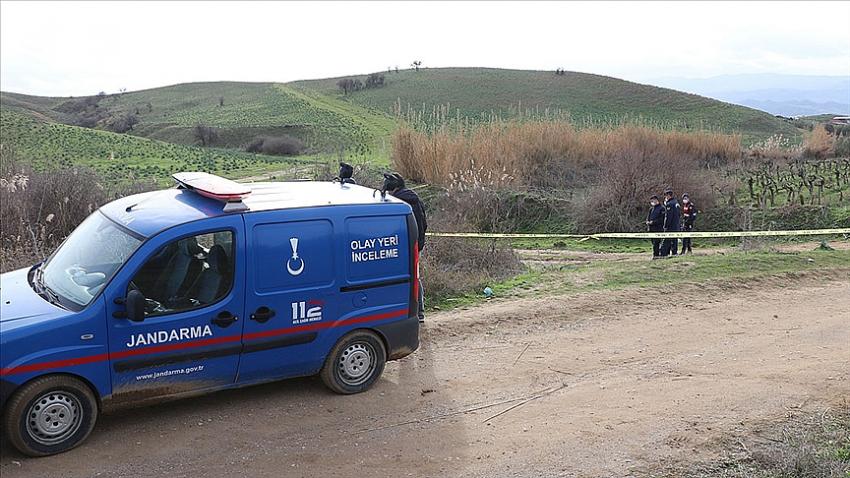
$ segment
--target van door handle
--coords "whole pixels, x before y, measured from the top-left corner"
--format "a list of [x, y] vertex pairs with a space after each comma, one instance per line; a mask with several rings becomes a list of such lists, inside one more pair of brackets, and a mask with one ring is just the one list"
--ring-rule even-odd
[[265, 306], [260, 306], [250, 317], [251, 319], [260, 323], [264, 323], [271, 319], [271, 318], [275, 316], [275, 311]]
[[211, 320], [212, 323], [219, 326], [223, 328], [227, 327], [238, 320], [238, 317], [234, 315], [228, 311], [224, 311], [219, 313], [216, 317]]

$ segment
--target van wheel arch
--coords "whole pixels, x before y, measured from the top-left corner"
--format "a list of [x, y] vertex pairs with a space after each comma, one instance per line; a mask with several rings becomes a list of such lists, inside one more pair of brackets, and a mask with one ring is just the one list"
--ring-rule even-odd
[[354, 329], [360, 331], [364, 331], [373, 333], [378, 336], [383, 344], [384, 348], [388, 357], [390, 352], [389, 344], [388, 340], [385, 334], [379, 330], [371, 328], [364, 328], [360, 329]]
[[[50, 373], [36, 376], [17, 386], [12, 390], [4, 407], [9, 405], [7, 404], [15, 394], [26, 386], [33, 382], [33, 381], [49, 377], [58, 376], [64, 376], [81, 381], [83, 383], [89, 388], [89, 390], [96, 399], [99, 413], [103, 410], [103, 400], [98, 390], [90, 380], [83, 376], [65, 372], [58, 372], [56, 373]], [[5, 410], [0, 410], [1, 413]]]

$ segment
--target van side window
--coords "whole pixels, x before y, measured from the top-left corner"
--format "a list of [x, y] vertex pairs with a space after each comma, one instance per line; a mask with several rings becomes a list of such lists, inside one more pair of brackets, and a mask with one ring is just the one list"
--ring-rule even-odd
[[145, 316], [153, 316], [189, 310], [211, 304], [228, 294], [233, 283], [234, 263], [233, 233], [229, 230], [183, 238], [166, 245], [151, 256], [129, 284], [128, 290], [137, 289], [146, 297]]

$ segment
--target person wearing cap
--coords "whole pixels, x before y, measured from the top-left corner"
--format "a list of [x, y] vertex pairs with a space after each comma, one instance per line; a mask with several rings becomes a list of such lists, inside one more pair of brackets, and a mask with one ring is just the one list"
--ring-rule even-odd
[[[421, 254], [424, 247], [425, 241], [425, 234], [427, 230], [427, 220], [424, 206], [418, 195], [410, 189], [406, 188], [404, 178], [398, 173], [384, 173], [384, 182], [383, 189], [395, 197], [407, 203], [411, 206], [414, 215], [418, 230], [418, 249]], [[418, 288], [419, 294], [419, 322], [424, 322], [424, 292], [420, 276]]]
[[[680, 211], [680, 206], [675, 197], [672, 189], [667, 189], [664, 194], [665, 198], [665, 203], [664, 205], [665, 211], [664, 232], [681, 232]], [[678, 255], [678, 239], [674, 238], [669, 238], [663, 240], [662, 251], [662, 256], [666, 257]]]
[[[681, 208], [683, 225], [682, 226], [682, 231], [687, 232], [693, 231], [694, 224], [697, 214], [697, 209], [693, 202], [690, 200], [689, 195], [686, 193], [682, 195], [682, 204]], [[682, 254], [688, 253], [692, 253], [692, 242], [691, 238], [683, 238], [682, 243]]]
[[[650, 209], [645, 222], [649, 232], [664, 232], [664, 222], [665, 208], [660, 203], [660, 198], [656, 195], [652, 195], [650, 198]], [[651, 239], [653, 250], [653, 259], [661, 258], [661, 246], [662, 240], [658, 238]]]

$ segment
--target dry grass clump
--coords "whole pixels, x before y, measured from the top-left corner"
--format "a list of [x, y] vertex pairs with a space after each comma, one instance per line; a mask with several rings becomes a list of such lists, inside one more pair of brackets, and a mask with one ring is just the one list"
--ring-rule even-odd
[[755, 159], [760, 159], [786, 161], [799, 157], [802, 151], [802, 146], [793, 144], [790, 139], [780, 134], [769, 137], [763, 141], [755, 143], [748, 148], [748, 156]]
[[809, 415], [799, 415], [781, 424], [772, 424], [750, 436], [728, 438], [725, 442], [724, 457], [714, 462], [668, 469], [663, 473], [653, 473], [654, 476], [724, 477], [731, 478], [845, 478], [850, 475], [850, 408], [845, 404], [836, 409]]
[[497, 120], [478, 126], [457, 125], [453, 128], [440, 128], [425, 132], [408, 127], [399, 128], [394, 137], [392, 161], [396, 169], [414, 181], [440, 185], [455, 191], [482, 189], [555, 190], [575, 200], [576, 222], [581, 230], [587, 232], [637, 229], [642, 223], [640, 219], [650, 195], [671, 186], [677, 193], [688, 192], [703, 205], [710, 206], [729, 195], [735, 190], [734, 181], [720, 174], [720, 168], [741, 159], [742, 150], [739, 136], [705, 132], [683, 132], [642, 125], [626, 124], [610, 127], [576, 128], [569, 121], [555, 120], [522, 122]]
[[834, 153], [836, 138], [828, 132], [823, 124], [818, 124], [811, 131], [805, 135], [803, 147], [803, 156], [807, 158], [822, 159], [832, 156]]
[[707, 132], [690, 133], [637, 125], [622, 125], [611, 128], [576, 128], [569, 122], [560, 120], [527, 122], [498, 120], [475, 127], [462, 126], [452, 129], [440, 129], [430, 133], [418, 131], [408, 127], [399, 128], [393, 139], [393, 165], [404, 175], [415, 181], [448, 186], [457, 182], [494, 186], [563, 187], [573, 185], [599, 173], [600, 160], [638, 152], [642, 157], [657, 156], [681, 156], [691, 159], [696, 167], [724, 164], [739, 159], [741, 155], [740, 137]]

